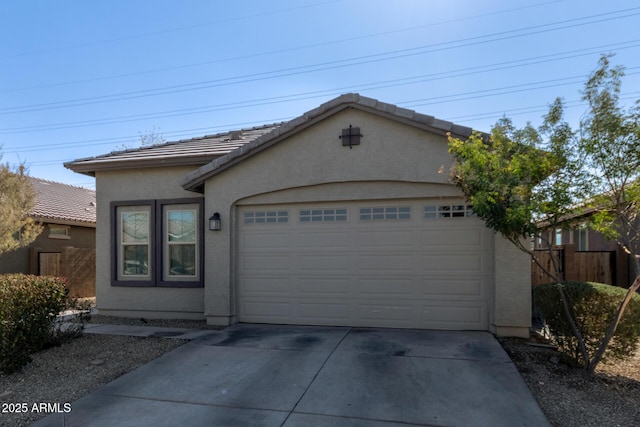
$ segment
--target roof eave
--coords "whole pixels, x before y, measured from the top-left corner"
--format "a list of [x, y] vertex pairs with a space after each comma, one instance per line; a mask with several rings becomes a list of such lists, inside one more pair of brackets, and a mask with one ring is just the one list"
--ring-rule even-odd
[[470, 128], [445, 121], [407, 109], [401, 108], [391, 104], [383, 103], [371, 98], [363, 97], [357, 94], [346, 94], [332, 100], [292, 120], [255, 140], [250, 143], [214, 160], [185, 176], [180, 183], [185, 190], [201, 192], [206, 180], [236, 165], [248, 157], [252, 156], [286, 138], [346, 109], [358, 109], [434, 133], [444, 136], [450, 133], [454, 137], [468, 138], [474, 130]]
[[31, 218], [35, 221], [41, 223], [53, 224], [62, 225], [76, 226], [90, 228], [96, 228], [96, 222], [80, 220], [64, 219], [46, 216], [32, 215]]
[[144, 159], [103, 161], [95, 159], [83, 159], [71, 162], [64, 163], [64, 166], [74, 172], [83, 174], [94, 177], [97, 171], [110, 171], [131, 169], [173, 166], [191, 166], [198, 167], [208, 164], [222, 155], [207, 155], [205, 156], [185, 156], [161, 159]]

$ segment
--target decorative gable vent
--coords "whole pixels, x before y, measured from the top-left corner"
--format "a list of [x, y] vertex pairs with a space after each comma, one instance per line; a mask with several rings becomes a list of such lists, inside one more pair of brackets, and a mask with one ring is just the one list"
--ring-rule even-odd
[[360, 145], [360, 138], [364, 135], [360, 134], [360, 127], [353, 127], [350, 124], [349, 128], [342, 129], [342, 133], [339, 137], [342, 141], [342, 146], [349, 146], [350, 149], [354, 145]]

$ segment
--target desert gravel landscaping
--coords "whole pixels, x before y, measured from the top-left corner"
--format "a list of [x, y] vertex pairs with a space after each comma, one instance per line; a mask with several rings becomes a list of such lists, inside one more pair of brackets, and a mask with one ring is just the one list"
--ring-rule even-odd
[[[618, 365], [601, 365], [593, 381], [584, 380], [581, 369], [571, 368], [554, 350], [528, 345], [524, 339], [500, 339], [501, 343], [513, 360], [553, 426], [640, 426], [640, 351], [636, 352], [634, 359]], [[59, 347], [54, 347], [33, 355], [33, 361], [20, 372], [12, 375], [0, 375], [0, 399], [3, 404], [16, 403], [70, 403], [91, 391], [133, 369], [187, 342], [170, 338], [144, 338], [86, 334]], [[187, 321], [162, 321], [112, 318], [97, 316], [92, 321], [96, 323], [105, 323], [194, 328], [206, 327], [205, 322]], [[29, 412], [22, 414], [0, 414], [0, 426], [25, 426], [47, 414]]]

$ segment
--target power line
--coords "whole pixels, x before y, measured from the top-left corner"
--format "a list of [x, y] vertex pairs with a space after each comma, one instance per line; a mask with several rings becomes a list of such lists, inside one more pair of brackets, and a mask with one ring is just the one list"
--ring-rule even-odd
[[[541, 105], [522, 107], [512, 109], [479, 113], [469, 115], [446, 117], [442, 119], [462, 124], [471, 120], [494, 118], [500, 118], [504, 116], [511, 117], [518, 115], [535, 113], [536, 112], [548, 112], [549, 104]], [[65, 162], [75, 160], [72, 158], [64, 158], [66, 159], [38, 161], [27, 163], [30, 167], [34, 166], [38, 167], [42, 166], [59, 165]], [[240, 126], [251, 125], [259, 123], [263, 124], [273, 122], [270, 120], [263, 120], [263, 121], [240, 124], [236, 123], [234, 124], [220, 125], [214, 129], [225, 129], [223, 130], [236, 129]], [[575, 108], [587, 105], [587, 103], [579, 99], [564, 102], [565, 108]], [[621, 93], [620, 100], [625, 100], [636, 99], [640, 91], [635, 91], [631, 92]], [[174, 132], [189, 132], [190, 130], [182, 130]], [[407, 107], [404, 104], [398, 103], [398, 105]], [[198, 130], [202, 128], [192, 129], [193, 130]], [[31, 151], [29, 150], [20, 150], [23, 151]]]
[[[27, 148], [23, 149], [15, 149], [10, 147], [4, 151], [8, 153], [18, 153], [34, 151], [40, 151], [51, 148], [58, 149], [79, 148], [93, 146], [110, 145], [133, 142], [139, 139], [140, 135], [129, 135], [131, 136], [110, 137], [59, 143], [40, 144], [35, 146], [31, 145]], [[161, 132], [162, 136], [167, 136], [171, 135], [175, 138], [179, 139], [182, 137], [192, 137], [197, 132], [199, 133], [198, 137], [209, 134], [223, 132], [233, 129], [264, 125], [266, 123], [278, 123], [289, 120], [293, 117], [282, 117], [273, 119], [225, 124], [214, 126], [185, 129], [173, 131]]]
[[[347, 86], [331, 89], [235, 102], [152, 113], [147, 113], [81, 121], [0, 129], [0, 134], [34, 132], [74, 128], [121, 123], [151, 118], [156, 119], [214, 112], [304, 100], [339, 94], [346, 90], [356, 92], [363, 90], [371, 90], [464, 76], [537, 64], [589, 55], [602, 50], [616, 47], [621, 50], [640, 46], [640, 40], [629, 41], [540, 56], [466, 68], [370, 83], [354, 86]], [[552, 81], [543, 81], [496, 89], [488, 89], [480, 92], [487, 92], [531, 85], [541, 85]], [[467, 92], [459, 95], [447, 95], [442, 98], [450, 98], [454, 96], [466, 96], [474, 93]], [[586, 77], [582, 75], [555, 80], [577, 79]], [[431, 102], [426, 104], [416, 104], [416, 106], [432, 104], [436, 102]], [[407, 101], [407, 103], [416, 102], [421, 100]], [[632, 70], [638, 67], [631, 67], [626, 70]]]
[[[4, 93], [46, 88], [88, 83], [107, 80], [122, 78], [195, 67], [255, 58], [263, 56], [270, 56], [278, 54], [297, 51], [366, 39], [400, 33], [439, 25], [448, 24], [470, 20], [532, 8], [544, 5], [557, 3], [557, 0], [530, 5], [470, 16], [447, 20], [382, 32], [329, 41], [251, 54], [218, 59], [210, 61], [175, 66], [122, 74], [60, 83], [34, 86], [23, 88], [15, 88], [0, 90], [0, 93]], [[94, 44], [123, 40], [156, 34], [157, 32], [140, 35], [114, 39], [108, 41], [98, 42]], [[190, 29], [200, 26], [210, 24], [203, 24], [171, 30], [165, 30], [169, 32], [185, 29]], [[332, 3], [330, 2], [325, 2], [318, 4]]]
[[[160, 88], [126, 92], [115, 94], [36, 104], [0, 109], [0, 114], [13, 114], [81, 106], [107, 102], [111, 102], [197, 90], [239, 84], [308, 73], [322, 71], [397, 59], [449, 49], [460, 48], [558, 30], [640, 15], [640, 12], [628, 13], [640, 9], [640, 7], [627, 9], [576, 18], [519, 29], [500, 32], [410, 48], [396, 50], [375, 54], [277, 70], [186, 84], [167, 86]], [[622, 14], [620, 17], [610, 15]], [[572, 23], [564, 26], [557, 25]], [[559, 26], [555, 28], [547, 27]]]

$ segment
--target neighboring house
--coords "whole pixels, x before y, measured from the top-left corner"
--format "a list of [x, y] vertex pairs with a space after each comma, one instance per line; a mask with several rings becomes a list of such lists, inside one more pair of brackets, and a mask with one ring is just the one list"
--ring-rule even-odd
[[530, 259], [483, 225], [448, 178], [453, 159], [448, 152], [446, 133], [468, 138], [471, 129], [352, 93], [328, 102], [288, 122], [118, 152], [66, 163], [67, 168], [95, 177], [98, 200], [97, 255], [97, 307], [101, 313], [124, 316], [203, 319], [218, 326], [238, 322], [478, 330], [486, 330], [501, 335], [528, 336], [531, 316]]
[[569, 244], [575, 245], [577, 251], [615, 251], [618, 246], [617, 242], [608, 239], [600, 233], [588, 227], [589, 221], [589, 217], [594, 213], [592, 209], [571, 218], [567, 223], [554, 228], [550, 228], [544, 231], [544, 239], [538, 239], [535, 243], [535, 249], [544, 249], [550, 244], [553, 246], [559, 246]]
[[94, 191], [61, 183], [30, 177], [35, 194], [35, 205], [30, 215], [34, 220], [43, 225], [43, 231], [28, 247], [20, 248], [0, 256], [0, 273], [18, 273], [63, 276], [70, 278], [71, 293], [75, 296], [93, 296], [95, 292], [95, 266], [96, 204], [96, 196]]
[[[559, 258], [565, 278], [565, 280], [579, 280], [600, 282], [623, 287], [629, 287], [635, 277], [634, 264], [630, 257], [615, 240], [608, 239], [601, 233], [589, 228], [590, 216], [594, 214], [595, 209], [585, 209], [584, 212], [571, 216], [565, 223], [551, 228], [542, 224], [543, 237], [536, 239], [533, 248], [541, 253], [547, 252], [549, 245], [562, 252]], [[549, 282], [549, 279], [534, 267], [532, 274], [533, 285]], [[543, 253], [542, 257], [547, 260], [548, 256]]]

